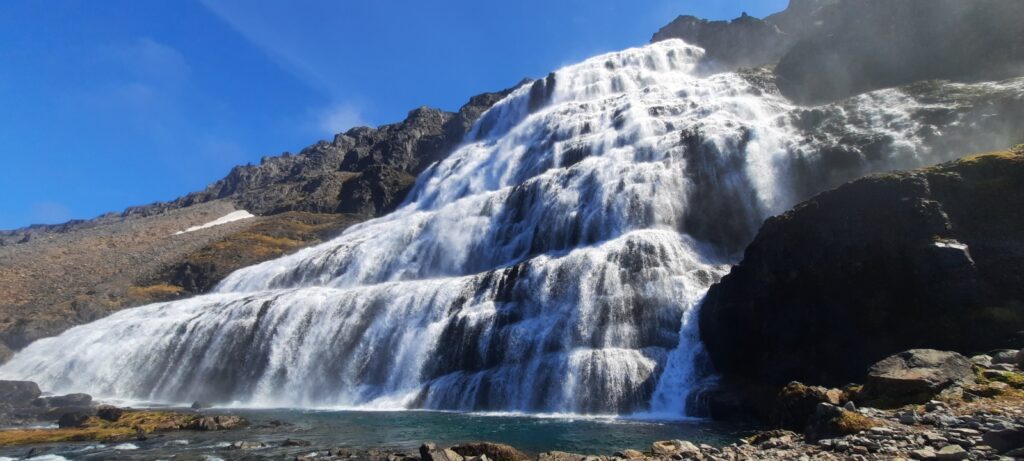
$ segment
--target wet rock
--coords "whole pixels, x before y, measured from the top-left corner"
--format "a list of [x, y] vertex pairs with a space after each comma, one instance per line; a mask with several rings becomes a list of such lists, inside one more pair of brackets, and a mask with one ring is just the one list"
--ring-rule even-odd
[[91, 416], [91, 414], [84, 412], [72, 412], [61, 415], [58, 421], [58, 427], [63, 428], [73, 428], [84, 427]]
[[886, 399], [898, 404], [913, 403], [925, 403], [944, 389], [954, 384], [973, 383], [974, 379], [972, 364], [967, 358], [957, 353], [927, 349], [914, 349], [891, 356], [877, 363], [870, 368], [866, 379], [865, 390], [867, 394], [876, 399]]
[[655, 455], [681, 455], [684, 459], [700, 455], [700, 449], [694, 444], [688, 441], [676, 440], [670, 440], [666, 441], [657, 441], [652, 443], [651, 450]]
[[238, 416], [221, 415], [217, 416], [208, 416], [197, 419], [193, 424], [196, 430], [206, 431], [229, 430], [236, 429], [247, 426], [248, 422], [244, 419]]
[[282, 447], [289, 447], [310, 446], [311, 442], [305, 440], [295, 439], [287, 439], [280, 443]]
[[210, 403], [201, 401], [196, 401], [192, 403], [191, 408], [195, 410], [206, 409], [213, 407]]
[[512, 446], [504, 444], [487, 442], [474, 443], [462, 444], [451, 447], [451, 450], [464, 457], [473, 457], [485, 455], [492, 461], [525, 461], [529, 459], [528, 456]]
[[257, 441], [239, 441], [232, 443], [231, 448], [235, 449], [248, 450], [266, 448], [267, 446], [265, 443]]
[[92, 403], [92, 397], [88, 394], [78, 393], [59, 396], [39, 397], [32, 401], [33, 406], [45, 408], [72, 407], [89, 407]]
[[109, 405], [100, 405], [96, 411], [96, 415], [100, 418], [107, 421], [116, 421], [125, 413], [125, 409], [124, 409]]
[[8, 403], [19, 406], [23, 405], [34, 400], [40, 396], [41, 392], [38, 386], [35, 382], [27, 381], [14, 381], [0, 380], [0, 403]]

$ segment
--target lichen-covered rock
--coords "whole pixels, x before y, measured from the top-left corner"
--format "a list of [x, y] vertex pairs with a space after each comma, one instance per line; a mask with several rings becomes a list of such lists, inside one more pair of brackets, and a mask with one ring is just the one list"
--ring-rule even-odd
[[973, 363], [968, 359], [959, 353], [927, 349], [915, 349], [891, 356], [873, 365], [868, 372], [864, 389], [869, 399], [879, 399], [890, 402], [895, 405], [901, 405], [909, 403], [925, 403], [930, 400], [942, 390], [954, 384], [965, 385], [974, 383]]
[[485, 455], [492, 461], [525, 461], [529, 459], [527, 455], [520, 451], [510, 445], [490, 442], [472, 443], [462, 444], [451, 447], [453, 451], [464, 457], [473, 457]]
[[820, 403], [817, 407], [815, 413], [810, 419], [805, 430], [805, 436], [812, 441], [859, 433], [880, 425], [881, 423], [854, 411], [849, 411], [827, 403]]
[[683, 460], [700, 455], [700, 448], [691, 442], [680, 440], [669, 440], [667, 441], [656, 441], [652, 443], [651, 452], [657, 455], [674, 455], [681, 456]]
[[828, 403], [835, 406], [846, 404], [847, 399], [843, 392], [837, 389], [829, 389], [819, 386], [807, 386], [795, 380], [786, 386], [777, 395], [772, 412], [771, 422], [779, 427], [795, 430], [803, 430], [811, 417], [816, 413], [819, 403]]

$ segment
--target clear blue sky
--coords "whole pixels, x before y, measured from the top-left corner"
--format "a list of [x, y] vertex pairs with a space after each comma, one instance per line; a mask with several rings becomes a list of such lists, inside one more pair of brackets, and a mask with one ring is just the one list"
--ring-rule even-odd
[[644, 44], [657, 29], [681, 13], [719, 19], [735, 18], [743, 11], [760, 17], [784, 8], [788, 0], [526, 0], [501, 2], [476, 0], [195, 1], [167, 0], [7, 0], [0, 2], [0, 229], [89, 217], [133, 205], [173, 199], [223, 177], [232, 166], [299, 149], [357, 124], [376, 125], [401, 120], [407, 111], [423, 104], [454, 111], [473, 94], [505, 88], [525, 77], [536, 77], [594, 54]]

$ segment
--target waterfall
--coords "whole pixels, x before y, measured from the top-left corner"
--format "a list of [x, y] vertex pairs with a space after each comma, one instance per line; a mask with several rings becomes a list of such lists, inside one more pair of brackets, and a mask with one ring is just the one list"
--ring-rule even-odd
[[[33, 380], [53, 392], [87, 392], [99, 397], [178, 403], [201, 401], [266, 407], [410, 408], [585, 413], [685, 413], [685, 398], [707, 372], [694, 365], [700, 352], [693, 312], [708, 288], [728, 270], [763, 219], [828, 186], [867, 172], [932, 163], [947, 154], [929, 147], [914, 111], [932, 103], [895, 90], [885, 90], [817, 110], [863, 136], [886, 141], [835, 169], [831, 152], [849, 143], [843, 137], [806, 127], [808, 112], [760, 85], [755, 75], [732, 73], [702, 75], [696, 70], [704, 51], [676, 39], [587, 59], [520, 88], [483, 115], [461, 147], [422, 174], [405, 204], [389, 215], [354, 226], [332, 241], [232, 273], [209, 295], [129, 309], [33, 343], [0, 368], [0, 378]], [[1017, 81], [999, 88], [1021, 88]]]

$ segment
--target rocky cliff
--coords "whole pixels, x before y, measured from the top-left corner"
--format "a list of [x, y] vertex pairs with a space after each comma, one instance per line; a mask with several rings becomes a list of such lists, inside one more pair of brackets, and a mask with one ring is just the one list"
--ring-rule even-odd
[[936, 348], [971, 353], [1013, 345], [1013, 336], [1024, 329], [1024, 145], [1012, 150], [976, 155], [922, 170], [869, 176], [812, 198], [784, 214], [767, 220], [745, 252], [742, 262], [708, 292], [700, 314], [700, 333], [710, 358], [727, 383], [762, 386], [776, 390], [791, 379], [837, 386], [859, 379], [871, 364], [891, 354], [914, 348]]
[[785, 11], [760, 19], [745, 15], [733, 21], [709, 21], [689, 16], [681, 16], [657, 32], [651, 41], [679, 38], [706, 48], [709, 70], [734, 69], [738, 67], [773, 66], [783, 93], [798, 102], [815, 103], [835, 100], [866, 91], [931, 79], [973, 80], [1007, 78], [1024, 72], [1024, 3], [1016, 0], [981, 0], [966, 2], [958, 0], [793, 0]]

